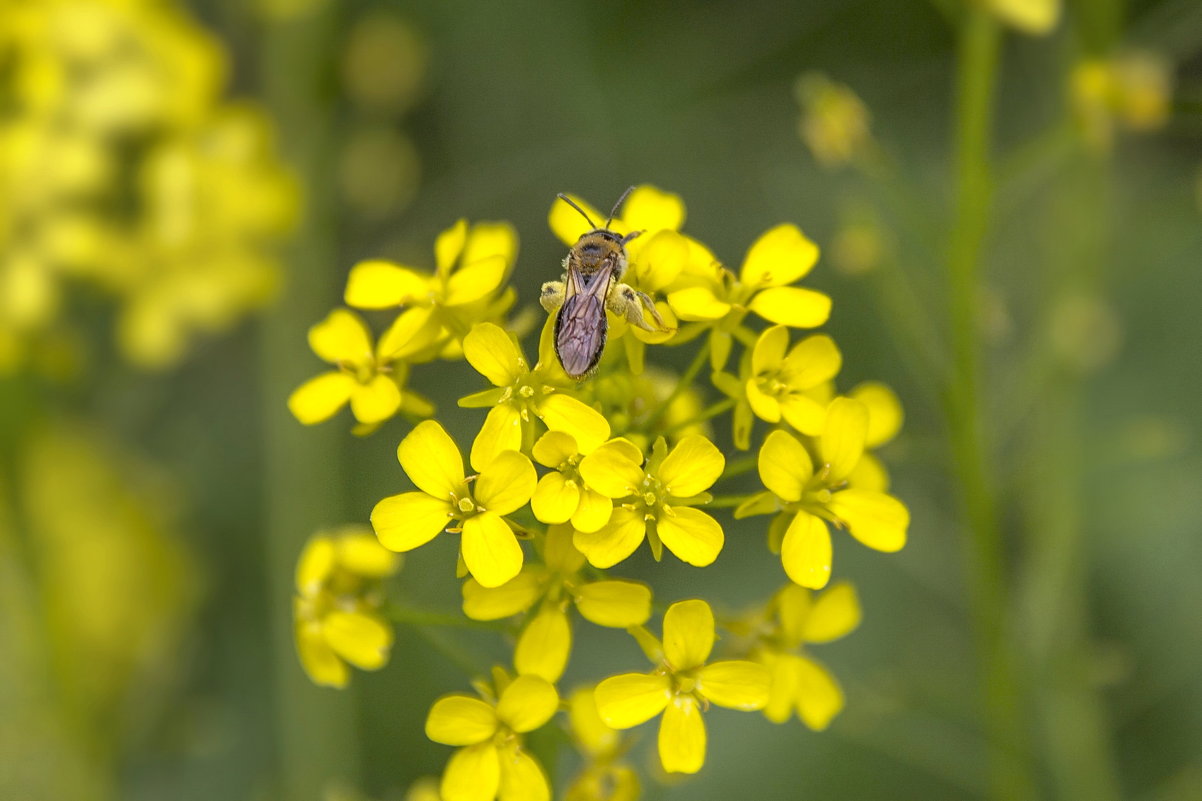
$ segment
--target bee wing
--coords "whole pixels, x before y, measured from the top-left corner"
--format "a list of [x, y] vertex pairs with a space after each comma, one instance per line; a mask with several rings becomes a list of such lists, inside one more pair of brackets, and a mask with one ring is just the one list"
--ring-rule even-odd
[[582, 378], [596, 367], [605, 346], [607, 334], [607, 321], [605, 313], [605, 299], [612, 281], [614, 263], [610, 262], [588, 277], [576, 269], [569, 269], [566, 282], [565, 300], [556, 319], [555, 341], [557, 354], [566, 373], [573, 378]]

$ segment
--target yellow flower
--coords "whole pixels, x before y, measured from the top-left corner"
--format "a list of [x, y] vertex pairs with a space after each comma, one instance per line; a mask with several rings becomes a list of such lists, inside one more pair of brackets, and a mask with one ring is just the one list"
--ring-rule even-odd
[[591, 450], [607, 439], [610, 433], [609, 424], [599, 412], [566, 392], [555, 383], [562, 371], [554, 359], [540, 360], [540, 364], [531, 371], [521, 350], [509, 335], [497, 325], [487, 322], [476, 324], [463, 340], [464, 357], [496, 387], [461, 399], [460, 405], [469, 407], [483, 405], [493, 406], [472, 445], [471, 463], [478, 470], [498, 453], [505, 450], [529, 450], [534, 443], [535, 417], [543, 421], [549, 430], [568, 433], [584, 448]]
[[[403, 469], [419, 490], [388, 497], [376, 504], [371, 516], [371, 522], [381, 543], [390, 550], [404, 552], [424, 545], [444, 530], [462, 533], [461, 554], [468, 571], [485, 587], [497, 587], [518, 575], [524, 560], [522, 549], [505, 517], [528, 503], [536, 485], [536, 474], [528, 458], [516, 451], [502, 451], [477, 475], [466, 477], [459, 448], [438, 422], [429, 420], [417, 425], [398, 446], [398, 459]], [[460, 522], [457, 528], [447, 529], [455, 521]]]
[[802, 278], [814, 267], [819, 255], [818, 247], [793, 224], [781, 224], [764, 233], [749, 249], [738, 276], [717, 262], [680, 280], [668, 296], [668, 302], [678, 317], [685, 321], [703, 321], [710, 330], [710, 359], [713, 370], [721, 370], [727, 362], [734, 337], [743, 329], [742, 322], [750, 311], [774, 323], [798, 328], [814, 328], [826, 322], [831, 311], [831, 299], [823, 293], [789, 285]]
[[681, 560], [696, 566], [710, 565], [722, 549], [724, 537], [721, 525], [709, 515], [691, 507], [709, 500], [708, 489], [722, 473], [726, 462], [722, 454], [705, 436], [692, 435], [681, 439], [669, 453], [662, 437], [655, 442], [650, 459], [644, 468], [642, 453], [628, 441], [616, 440], [605, 444], [584, 458], [579, 469], [588, 486], [617, 503], [607, 524], [595, 532], [575, 532], [574, 544], [596, 568], [611, 567], [631, 555], [646, 537], [657, 560], [665, 546]]
[[867, 450], [880, 447], [891, 441], [901, 429], [904, 413], [899, 399], [892, 389], [880, 382], [864, 382], [854, 387], [847, 396], [860, 401], [868, 408], [868, 427], [865, 439], [865, 452], [848, 477], [849, 486], [886, 493], [891, 485], [887, 469], [877, 456]]
[[1108, 150], [1113, 144], [1115, 126], [1119, 125], [1131, 131], [1153, 131], [1164, 127], [1170, 117], [1173, 86], [1172, 70], [1166, 59], [1152, 52], [1131, 51], [1104, 58], [1084, 59], [1073, 68], [1070, 85], [1071, 99], [1077, 120], [1090, 145], [1100, 151]]
[[597, 580], [583, 573], [585, 558], [572, 544], [572, 527], [565, 525], [550, 526], [541, 548], [544, 565], [526, 565], [517, 577], [497, 588], [486, 588], [472, 578], [463, 584], [463, 610], [468, 617], [478, 620], [497, 620], [524, 612], [541, 600], [540, 610], [528, 619], [516, 645], [514, 665], [519, 673], [537, 675], [553, 682], [560, 678], [569, 658], [572, 640], [567, 608], [571, 603], [585, 619], [597, 625], [616, 628], [626, 628], [644, 624], [651, 614], [651, 591], [645, 584], [624, 580]]
[[578, 749], [586, 760], [584, 767], [569, 785], [565, 797], [566, 801], [636, 801], [642, 791], [637, 773], [620, 758], [625, 750], [622, 735], [605, 724], [597, 710], [594, 687], [582, 687], [573, 692], [568, 701], [569, 728]]
[[[869, 425], [869, 414], [864, 402], [848, 398], [837, 398], [831, 403], [818, 443], [818, 460], [813, 459], [803, 444], [785, 430], [775, 430], [768, 435], [758, 457], [759, 476], [768, 491], [755, 495], [734, 511], [737, 518], [783, 510], [773, 525], [772, 547], [779, 550], [788, 578], [805, 587], [820, 589], [830, 580], [832, 553], [827, 522], [847, 531], [860, 542], [878, 551], [896, 552], [905, 545], [910, 512], [899, 500], [882, 492], [848, 486], [848, 480], [862, 458]], [[781, 540], [776, 537], [786, 523]]]
[[1054, 29], [1061, 16], [1061, 0], [987, 0], [988, 7], [1001, 21], [1024, 33], [1032, 35], [1046, 35]]
[[433, 274], [383, 260], [363, 261], [351, 269], [345, 293], [345, 303], [356, 308], [369, 309], [408, 308], [435, 342], [431, 354], [436, 354], [451, 340], [462, 339], [474, 323], [494, 317], [512, 300], [499, 295], [516, 259], [518, 243], [516, 231], [506, 223], [478, 223], [469, 228], [467, 221], [462, 219], [439, 235], [434, 245], [436, 268]]
[[402, 315], [373, 347], [371, 332], [364, 321], [352, 311], [337, 309], [309, 330], [309, 344], [315, 354], [339, 368], [310, 379], [293, 392], [288, 401], [289, 409], [300, 422], [310, 425], [329, 419], [349, 402], [355, 418], [365, 424], [381, 423], [405, 407], [418, 413], [431, 411], [429, 402], [412, 392], [402, 393], [400, 386], [405, 377], [404, 366], [395, 363], [423, 345], [421, 333], [413, 329], [413, 322]]
[[296, 646], [302, 666], [314, 684], [343, 688], [349, 679], [348, 663], [365, 670], [376, 670], [387, 664], [394, 637], [392, 628], [378, 611], [382, 601], [379, 591], [380, 580], [395, 574], [400, 567], [400, 557], [384, 549], [366, 528], [358, 526], [348, 526], [335, 531], [316, 535], [306, 545], [297, 563], [294, 611]]
[[752, 353], [751, 376], [744, 385], [747, 399], [757, 417], [771, 423], [778, 423], [783, 419], [794, 429], [808, 435], [816, 435], [821, 431], [827, 408], [810, 394], [831, 380], [841, 369], [842, 356], [831, 338], [825, 335], [815, 335], [802, 340], [787, 351], [789, 338], [787, 328], [778, 325], [765, 330], [757, 340]]
[[608, 522], [612, 509], [611, 500], [588, 486], [579, 473], [580, 460], [601, 445], [579, 445], [571, 434], [560, 431], [548, 431], [535, 443], [532, 453], [534, 461], [552, 470], [542, 476], [531, 500], [531, 506], [536, 518], [545, 523], [554, 524], [570, 522], [575, 529], [586, 532], [596, 531]]
[[503, 674], [499, 674], [497, 698], [486, 696], [484, 700], [463, 694], [446, 695], [434, 703], [426, 722], [426, 736], [435, 742], [459, 747], [446, 766], [440, 788], [443, 801], [491, 801], [499, 796], [505, 800], [550, 801], [550, 788], [541, 765], [523, 746], [523, 735], [545, 725], [554, 716], [560, 700], [553, 685], [540, 677], [519, 675], [511, 681]]
[[872, 145], [869, 111], [860, 98], [847, 86], [833, 81], [823, 74], [811, 72], [803, 75], [797, 81], [795, 93], [802, 108], [802, 115], [799, 125], [799, 134], [817, 161], [825, 167], [841, 166], [850, 162]]
[[767, 669], [755, 662], [738, 660], [707, 663], [716, 637], [713, 612], [704, 600], [689, 600], [672, 604], [664, 616], [662, 644], [655, 640], [657, 667], [649, 674], [630, 673], [608, 678], [598, 684], [595, 694], [598, 713], [607, 726], [617, 729], [631, 728], [662, 714], [657, 747], [665, 772], [696, 773], [705, 762], [706, 734], [701, 713], [711, 704], [733, 709], [756, 710], [764, 708], [769, 698], [770, 679]]
[[819, 595], [795, 584], [788, 584], [776, 594], [769, 606], [771, 617], [758, 633], [761, 643], [754, 653], [755, 659], [765, 665], [771, 673], [769, 700], [763, 711], [768, 720], [784, 724], [794, 713], [811, 729], [824, 730], [843, 707], [844, 695], [838, 682], [826, 667], [806, 654], [803, 645], [830, 642], [847, 635], [859, 625], [861, 613], [858, 597], [853, 586], [845, 581], [832, 585]]

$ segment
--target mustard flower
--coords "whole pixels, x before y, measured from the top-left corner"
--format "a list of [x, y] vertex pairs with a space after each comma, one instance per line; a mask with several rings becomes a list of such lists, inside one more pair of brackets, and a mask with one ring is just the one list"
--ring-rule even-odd
[[797, 81], [795, 93], [802, 110], [798, 132], [816, 160], [825, 167], [838, 167], [851, 162], [873, 144], [870, 128], [871, 116], [862, 100], [848, 87], [820, 73], [811, 72], [803, 75]]
[[559, 698], [554, 686], [540, 677], [520, 675], [512, 679], [499, 671], [495, 697], [490, 691], [483, 699], [463, 694], [451, 694], [438, 699], [430, 710], [425, 727], [427, 738], [442, 744], [459, 747], [446, 766], [440, 786], [442, 801], [491, 801], [495, 798], [550, 801], [550, 787], [541, 765], [523, 746], [523, 735], [545, 725], [558, 710]]
[[846, 582], [837, 582], [818, 594], [792, 583], [788, 584], [775, 594], [766, 609], [767, 615], [758, 612], [747, 622], [757, 643], [753, 648], [753, 658], [767, 667], [771, 675], [769, 699], [763, 711], [765, 717], [776, 723], [785, 723], [794, 713], [808, 728], [822, 731], [843, 708], [844, 694], [837, 680], [825, 666], [807, 654], [804, 646], [830, 642], [847, 635], [858, 626], [861, 618], [860, 604], [854, 587]]
[[566, 801], [636, 801], [642, 791], [637, 773], [622, 758], [626, 745], [621, 734], [604, 723], [598, 711], [593, 687], [583, 687], [573, 691], [568, 700], [569, 728], [573, 741], [585, 759], [585, 766], [569, 785], [565, 797]]
[[810, 435], [818, 435], [826, 417], [826, 406], [814, 397], [841, 369], [842, 357], [833, 340], [825, 335], [810, 336], [788, 349], [788, 329], [778, 325], [765, 330], [756, 341], [751, 358], [751, 375], [744, 385], [748, 402], [757, 417], [771, 423], [786, 422], [797, 431]]
[[565, 387], [555, 382], [564, 375], [554, 359], [540, 359], [540, 364], [531, 370], [522, 352], [509, 334], [493, 323], [477, 323], [463, 340], [464, 355], [468, 362], [494, 385], [495, 389], [488, 390], [460, 399], [461, 406], [488, 405], [492, 406], [472, 446], [471, 463], [478, 470], [498, 453], [505, 450], [528, 450], [534, 442], [534, 418], [541, 419], [548, 429], [567, 433], [584, 448], [593, 449], [610, 436], [609, 424], [599, 412], [565, 391]]
[[295, 640], [301, 665], [314, 684], [343, 688], [349, 680], [348, 663], [365, 670], [376, 670], [387, 664], [394, 637], [392, 628], [378, 611], [382, 601], [378, 583], [400, 570], [401, 558], [383, 548], [369, 530], [359, 526], [348, 526], [338, 530], [317, 535], [307, 543], [298, 561], [295, 578], [297, 594], [294, 600]]
[[689, 600], [672, 604], [664, 615], [662, 643], [653, 639], [656, 667], [650, 674], [631, 673], [607, 678], [598, 684], [595, 691], [597, 710], [605, 724], [616, 729], [631, 728], [662, 714], [658, 739], [658, 751], [665, 772], [696, 773], [705, 762], [706, 736], [702, 713], [711, 704], [738, 710], [760, 710], [769, 700], [770, 677], [766, 668], [753, 661], [735, 660], [707, 663], [715, 641], [715, 625], [712, 610], [704, 600]]
[[1055, 27], [1061, 15], [1061, 0], [987, 0], [986, 6], [998, 19], [1022, 33], [1039, 36], [1049, 34]]
[[1172, 68], [1164, 57], [1153, 52], [1130, 51], [1103, 58], [1084, 59], [1073, 68], [1070, 85], [1071, 100], [1077, 121], [1090, 145], [1100, 151], [1109, 150], [1113, 143], [1116, 126], [1140, 133], [1162, 129], [1171, 115], [1173, 84]]
[[611, 500], [588, 486], [578, 472], [580, 461], [600, 445], [580, 445], [571, 434], [560, 431], [548, 431], [534, 445], [532, 455], [535, 461], [551, 470], [541, 477], [531, 500], [531, 506], [536, 518], [545, 523], [554, 524], [570, 522], [576, 530], [592, 533], [608, 522], [612, 509]]
[[868, 410], [868, 427], [865, 438], [865, 452], [848, 477], [849, 486], [887, 493], [890, 485], [888, 472], [881, 460], [869, 450], [883, 446], [894, 439], [902, 426], [904, 414], [900, 400], [892, 389], [883, 383], [871, 381], [859, 384], [848, 393], [848, 397], [862, 402]]
[[596, 532], [575, 532], [574, 543], [594, 567], [611, 567], [631, 555], [646, 537], [654, 555], [659, 560], [664, 546], [683, 561], [696, 566], [706, 566], [714, 561], [723, 547], [724, 537], [720, 524], [709, 515], [692, 507], [709, 501], [708, 489], [720, 476], [726, 464], [723, 455], [712, 442], [700, 435], [691, 435], [680, 440], [669, 453], [664, 438], [658, 438], [645, 467], [642, 452], [626, 440], [615, 440], [603, 445], [582, 460], [579, 469], [587, 484], [616, 503], [608, 523]]
[[374, 346], [367, 324], [355, 312], [337, 308], [309, 331], [309, 343], [314, 353], [338, 368], [310, 379], [292, 393], [288, 401], [289, 409], [300, 422], [309, 425], [328, 420], [349, 402], [355, 418], [364, 424], [380, 423], [404, 408], [419, 413], [433, 410], [428, 401], [411, 391], [402, 392], [401, 385], [405, 376], [405, 366], [396, 362], [424, 345], [421, 329], [415, 329], [416, 320], [400, 316]]
[[776, 519], [787, 526], [780, 541], [774, 537], [781, 525], [774, 525], [773, 549], [779, 548], [783, 566], [790, 579], [804, 587], [820, 590], [829, 581], [832, 557], [831, 540], [826, 522], [846, 531], [862, 543], [880, 552], [898, 552], [905, 544], [910, 513], [899, 500], [883, 492], [849, 486], [848, 481], [863, 456], [869, 423], [869, 411], [863, 402], [848, 398], [836, 398], [830, 405], [814, 459], [801, 442], [785, 430], [775, 430], [768, 435], [758, 455], [759, 476], [768, 491], [755, 495], [735, 510], [735, 518], [781, 511]]
[[748, 250], [738, 276], [720, 264], [714, 263], [681, 279], [667, 297], [669, 304], [681, 321], [700, 321], [710, 328], [710, 359], [713, 370], [721, 370], [726, 364], [734, 339], [748, 313], [752, 312], [776, 324], [800, 328], [814, 328], [826, 322], [831, 311], [831, 299], [823, 293], [790, 285], [804, 277], [817, 263], [819, 248], [794, 225], [783, 224], [766, 231]]
[[[418, 490], [384, 498], [372, 509], [371, 522], [381, 543], [390, 550], [404, 552], [424, 545], [444, 530], [462, 533], [461, 556], [467, 569], [484, 587], [497, 587], [518, 575], [524, 560], [523, 551], [505, 517], [528, 503], [538, 479], [528, 458], [517, 451], [502, 451], [477, 475], [466, 477], [459, 448], [438, 422], [429, 419], [415, 427], [398, 446], [398, 461]], [[456, 529], [447, 527], [456, 522]]]
[[542, 565], [526, 565], [517, 577], [497, 588], [486, 588], [474, 579], [467, 580], [462, 587], [464, 614], [475, 620], [495, 620], [513, 616], [530, 609], [541, 600], [540, 608], [527, 622], [518, 639], [514, 661], [518, 673], [538, 675], [553, 682], [560, 678], [569, 658], [572, 642], [571, 627], [567, 612], [572, 604], [583, 618], [597, 625], [619, 629], [642, 625], [650, 617], [652, 594], [646, 585], [628, 580], [599, 580], [583, 573], [585, 558], [572, 544], [572, 527], [565, 525], [550, 526], [541, 545]]
[[366, 309], [408, 308], [428, 331], [437, 344], [432, 353], [447, 345], [447, 338], [462, 339], [477, 321], [495, 316], [498, 310], [495, 305], [515, 261], [518, 245], [517, 234], [508, 223], [478, 223], [471, 227], [462, 219], [438, 236], [434, 245], [436, 268], [433, 274], [383, 260], [364, 261], [354, 266], [348, 278], [344, 301], [352, 307]]

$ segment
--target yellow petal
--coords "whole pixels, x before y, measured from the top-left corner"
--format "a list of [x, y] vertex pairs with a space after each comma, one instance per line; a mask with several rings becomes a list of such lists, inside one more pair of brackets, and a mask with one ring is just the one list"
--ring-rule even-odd
[[400, 390], [390, 376], [376, 375], [366, 384], [356, 384], [351, 395], [351, 408], [356, 419], [365, 424], [378, 423], [391, 417], [400, 406], [402, 398]]
[[752, 352], [752, 374], [758, 375], [779, 370], [783, 363], [788, 344], [789, 336], [787, 328], [783, 326], [772, 326], [761, 333], [757, 339]]
[[795, 707], [800, 684], [799, 667], [800, 657], [793, 654], [774, 654], [766, 660], [771, 677], [769, 700], [764, 709], [765, 717], [775, 723], [783, 723], [789, 720]]
[[530, 499], [537, 484], [537, 476], [533, 466], [525, 455], [512, 449], [500, 453], [480, 474], [475, 484], [474, 497], [482, 508], [498, 515], [507, 515], [524, 506]]
[[698, 691], [710, 702], [723, 707], [742, 710], [756, 710], [764, 708], [769, 698], [770, 674], [764, 666], [755, 662], [739, 660], [716, 662], [702, 667], [697, 673]]
[[553, 685], [541, 677], [530, 675], [519, 675], [505, 688], [500, 697], [497, 708], [497, 716], [514, 731], [520, 733], [532, 731], [544, 725], [554, 716], [559, 704], [559, 698]]
[[736, 507], [733, 516], [737, 520], [757, 515], [772, 514], [780, 511], [781, 505], [780, 499], [770, 491], [765, 491], [754, 494]]
[[844, 706], [844, 696], [841, 688], [833, 675], [820, 664], [805, 657], [798, 657], [798, 679], [797, 708], [800, 719], [810, 728], [817, 731], [824, 730]]
[[621, 737], [616, 731], [605, 724], [598, 713], [593, 687], [582, 687], [572, 692], [568, 702], [569, 723], [572, 734], [586, 755], [601, 754], [610, 750], [617, 745]]
[[428, 420], [420, 423], [402, 440], [398, 447], [398, 459], [405, 472], [417, 487], [433, 497], [449, 500], [451, 494], [460, 488], [465, 480], [462, 458], [454, 441], [437, 421]]
[[654, 186], [645, 184], [635, 188], [626, 199], [621, 210], [622, 221], [632, 230], [643, 230], [651, 232], [661, 229], [679, 230], [684, 224], [686, 213], [684, 204], [680, 196], [661, 190]]
[[652, 594], [650, 588], [640, 583], [622, 580], [606, 580], [588, 583], [578, 588], [575, 595], [576, 608], [584, 618], [597, 625], [618, 628], [625, 628], [641, 625], [647, 621], [651, 613]]
[[782, 563], [789, 578], [799, 585], [813, 589], [820, 589], [826, 585], [830, 577], [832, 554], [830, 534], [824, 521], [804, 511], [797, 513], [786, 532], [781, 547]]
[[515, 649], [514, 666], [519, 674], [538, 676], [554, 684], [560, 679], [567, 664], [571, 648], [571, 631], [567, 615], [557, 606], [545, 606], [527, 625], [520, 635]]
[[441, 327], [437, 321], [432, 319], [433, 309], [417, 307], [406, 310], [398, 316], [379, 339], [376, 349], [379, 362], [388, 362], [406, 359], [421, 351], [431, 345], [441, 332]]
[[563, 523], [570, 519], [579, 506], [581, 491], [576, 482], [566, 480], [564, 476], [556, 471], [545, 475], [540, 479], [531, 500], [532, 511], [539, 521], [551, 524]]
[[725, 466], [725, 460], [721, 452], [709, 439], [700, 435], [689, 435], [680, 440], [663, 461], [658, 472], [658, 476], [665, 490], [673, 496], [684, 498], [696, 495], [708, 489], [720, 476]]
[[804, 642], [805, 626], [812, 610], [814, 593], [810, 590], [790, 582], [776, 594], [773, 601], [780, 624], [780, 632], [786, 648], [795, 648]]
[[463, 339], [463, 349], [466, 360], [480, 373], [496, 386], [503, 387], [511, 384], [528, 369], [525, 359], [517, 345], [503, 329], [491, 322], [477, 323]]
[[905, 546], [909, 521], [909, 510], [897, 499], [887, 494], [865, 490], [850, 488], [834, 494], [828, 508], [843, 521], [852, 536], [869, 547], [882, 552], [896, 552]]
[[499, 587], [517, 576], [523, 564], [523, 552], [512, 530], [498, 515], [492, 512], [485, 512], [466, 519], [463, 524], [461, 546], [462, 557], [471, 575], [484, 587]]
[[513, 616], [527, 609], [535, 603], [543, 592], [544, 573], [528, 568], [523, 570], [516, 577], [497, 588], [485, 588], [474, 579], [467, 579], [462, 588], [464, 614], [475, 620], [495, 620]]
[[[561, 199], [557, 198], [552, 202], [548, 219], [549, 225], [554, 234], [566, 245], [574, 245], [582, 235], [594, 230], [594, 226], [579, 212]], [[597, 226], [605, 223], [606, 215], [600, 212], [581, 198], [571, 193], [566, 194]]]
[[695, 286], [669, 293], [667, 297], [668, 303], [679, 318], [686, 321], [701, 320], [718, 320], [726, 316], [732, 308], [730, 304], [717, 298], [711, 288], [707, 286]]
[[748, 308], [765, 319], [773, 323], [798, 328], [813, 328], [823, 325], [829, 318], [832, 305], [831, 297], [823, 293], [799, 287], [776, 287], [763, 290], [753, 297]]
[[1045, 35], [1055, 28], [1060, 17], [1062, 4], [1061, 0], [990, 0], [986, 5], [1003, 21], [1026, 34], [1035, 35]]
[[322, 621], [323, 633], [331, 648], [343, 659], [361, 669], [374, 670], [381, 668], [387, 663], [394, 636], [392, 628], [376, 617], [364, 613], [334, 611], [326, 615]]
[[715, 637], [713, 613], [708, 603], [702, 600], [695, 599], [673, 603], [665, 613], [663, 625], [663, 645], [666, 659], [675, 671], [687, 670], [703, 664], [708, 658], [713, 646]]
[[608, 498], [592, 489], [585, 489], [580, 496], [579, 505], [571, 517], [571, 524], [575, 530], [587, 533], [595, 532], [608, 523], [613, 509], [612, 501]]
[[823, 462], [829, 466], [828, 474], [830, 483], [834, 483], [846, 478], [852, 471], [863, 454], [868, 425], [868, 411], [866, 406], [859, 401], [843, 397], [835, 399], [828, 408], [827, 417], [820, 440], [820, 451]]
[[615, 508], [607, 524], [595, 532], [576, 531], [573, 538], [576, 548], [585, 554], [590, 564], [602, 569], [611, 567], [627, 558], [636, 550], [643, 540], [646, 532], [646, 523], [642, 515], [623, 508]]
[[641, 465], [641, 459], [637, 462], [632, 460], [630, 450], [627, 445], [616, 442], [609, 442], [599, 447], [583, 459], [579, 466], [580, 474], [590, 488], [609, 498], [618, 499], [634, 494], [645, 476]]
[[671, 697], [670, 680], [666, 675], [654, 674], [636, 674], [632, 673], [615, 676], [604, 680], [597, 685], [595, 692], [597, 710], [605, 724], [616, 729], [626, 729], [640, 724], [658, 715], [667, 705]]
[[535, 407], [535, 412], [543, 421], [551, 431], [561, 431], [572, 435], [582, 453], [589, 453], [610, 437], [610, 426], [605, 417], [594, 408], [575, 398], [563, 393], [557, 392], [544, 396]]
[[569, 576], [574, 574], [582, 568], [587, 560], [575, 547], [573, 543], [573, 531], [571, 526], [560, 524], [548, 526], [546, 538], [543, 543], [542, 552], [544, 562], [547, 569], [562, 576]]
[[319, 622], [298, 623], [295, 629], [295, 638], [298, 657], [302, 667], [312, 682], [320, 686], [343, 688], [349, 682], [350, 673], [346, 664], [337, 656], [324, 637]]
[[342, 309], [335, 309], [321, 322], [310, 328], [308, 335], [310, 347], [323, 360], [336, 364], [340, 363], [359, 364], [370, 363], [373, 357], [372, 336], [366, 324], [359, 316], [348, 310]]
[[522, 422], [519, 410], [508, 403], [502, 403], [490, 409], [480, 430], [473, 441], [469, 459], [474, 470], [481, 471], [502, 453], [508, 451], [516, 451], [521, 447], [522, 435]]
[[724, 536], [721, 526], [714, 518], [702, 511], [688, 507], [672, 507], [672, 513], [661, 516], [656, 523], [656, 530], [663, 545], [681, 560], [694, 566], [703, 567], [713, 563], [721, 551], [724, 543]]
[[366, 309], [381, 309], [405, 305], [425, 296], [429, 285], [429, 277], [412, 269], [381, 260], [371, 260], [357, 263], [349, 273], [344, 301], [352, 307]]
[[498, 801], [550, 801], [551, 793], [547, 779], [540, 765], [536, 759], [517, 745], [512, 745], [499, 751], [501, 778]]
[[562, 431], [548, 431], [542, 435], [533, 447], [532, 454], [535, 461], [548, 468], [557, 469], [565, 462], [580, 453], [574, 437], [570, 434]]
[[706, 749], [706, 732], [701, 712], [693, 696], [679, 695], [665, 708], [658, 735], [658, 749], [664, 772], [691, 774], [698, 772], [704, 764]]
[[395, 574], [400, 567], [402, 559], [399, 555], [384, 548], [370, 530], [361, 526], [351, 526], [342, 530], [336, 542], [338, 564], [345, 570], [355, 575], [370, 578], [383, 578]]
[[902, 426], [904, 415], [900, 400], [891, 388], [881, 382], [865, 382], [858, 385], [849, 393], [849, 397], [861, 401], [868, 408], [869, 420], [866, 438], [866, 448], [876, 448], [894, 438]]
[[434, 248], [436, 263], [436, 268], [439, 274], [444, 276], [449, 273], [463, 251], [468, 237], [468, 224], [466, 219], [461, 218], [450, 227], [439, 234], [435, 241]]
[[751, 410], [761, 419], [771, 423], [778, 423], [781, 418], [781, 405], [775, 396], [764, 393], [754, 379], [749, 379], [745, 385], [746, 397]]
[[453, 694], [439, 698], [430, 709], [425, 725], [426, 736], [434, 742], [452, 746], [469, 746], [489, 740], [497, 730], [498, 718], [492, 706], [477, 698], [460, 694]]
[[317, 592], [330, 576], [336, 565], [337, 549], [333, 540], [327, 536], [315, 536], [307, 542], [298, 560], [295, 575], [295, 584], [298, 592], [304, 595], [311, 595]]
[[446, 528], [450, 522], [453, 511], [450, 501], [432, 497], [422, 492], [409, 492], [384, 498], [376, 504], [371, 514], [371, 523], [382, 545], [391, 550], [401, 552], [411, 550], [425, 544]]
[[464, 264], [470, 264], [490, 256], [501, 256], [507, 263], [512, 264], [518, 252], [518, 234], [511, 224], [500, 222], [480, 222], [472, 225], [463, 249], [462, 260]]
[[881, 460], [871, 453], [865, 452], [861, 457], [847, 479], [849, 485], [854, 488], [879, 492], [888, 492], [890, 487], [890, 478], [887, 470]]
[[861, 608], [855, 588], [849, 582], [840, 582], [826, 589], [814, 602], [804, 624], [802, 632], [805, 641], [813, 643], [829, 642], [845, 636], [859, 625], [861, 618]]
[[808, 436], [817, 436], [821, 434], [827, 415], [827, 409], [825, 405], [806, 395], [794, 393], [789, 393], [782, 398], [780, 404], [781, 415], [792, 428]]
[[480, 300], [498, 289], [503, 282], [509, 265], [503, 256], [498, 255], [485, 258], [471, 264], [466, 265], [453, 272], [448, 280], [444, 302], [448, 306], [461, 306]]
[[[686, 265], [689, 254], [689, 246], [681, 235], [672, 230], [662, 230], [649, 237], [644, 245], [641, 239], [637, 259], [631, 265], [631, 272], [635, 285], [646, 292], [656, 292], [672, 283], [680, 274]], [[635, 230], [655, 230], [636, 228]]]
[[812, 476], [812, 465], [810, 457], [803, 445], [793, 435], [781, 430], [774, 430], [767, 436], [758, 456], [758, 471], [762, 482], [766, 488], [779, 498], [787, 502], [794, 502], [800, 500], [804, 488]]
[[500, 767], [496, 746], [491, 742], [485, 742], [458, 750], [450, 759], [444, 771], [440, 786], [440, 793], [443, 801], [494, 801], [500, 785]]
[[833, 341], [828, 335], [814, 335], [801, 340], [788, 352], [783, 364], [787, 377], [787, 381], [791, 389], [804, 391], [816, 387], [833, 378], [841, 369], [842, 355]]
[[803, 234], [794, 224], [781, 224], [765, 232], [752, 245], [744, 259], [740, 275], [741, 282], [746, 285], [761, 287], [768, 286], [781, 286], [792, 283], [807, 274], [817, 262], [819, 255], [818, 247]]
[[297, 420], [306, 425], [310, 425], [325, 421], [334, 415], [347, 402], [358, 385], [354, 378], [344, 373], [334, 371], [321, 374], [307, 381], [295, 390], [288, 399], [288, 408]]

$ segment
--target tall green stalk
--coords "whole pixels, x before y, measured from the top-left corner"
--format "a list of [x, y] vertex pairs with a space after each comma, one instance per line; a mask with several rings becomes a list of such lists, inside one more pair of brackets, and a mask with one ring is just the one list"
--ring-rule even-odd
[[285, 401], [288, 389], [313, 372], [314, 362], [306, 346], [306, 329], [325, 314], [332, 298], [338, 296], [331, 267], [336, 260], [332, 168], [334, 134], [326, 89], [339, 4], [332, 4], [326, 12], [271, 25], [263, 37], [262, 66], [265, 96], [277, 123], [286, 159], [298, 171], [306, 196], [306, 218], [299, 227], [288, 259], [285, 291], [263, 326], [260, 353], [263, 399], [265, 490], [264, 550], [276, 695], [276, 734], [278, 769], [278, 799], [316, 801], [332, 780], [354, 781], [357, 770], [357, 749], [350, 697], [312, 686], [300, 669], [294, 651], [290, 604], [293, 593], [293, 566], [305, 540], [319, 528], [339, 521], [330, 517], [343, 507], [340, 432], [335, 428], [305, 429], [286, 412]]
[[988, 470], [982, 418], [980, 348], [978, 319], [979, 281], [982, 247], [989, 224], [993, 190], [991, 170], [991, 134], [1001, 38], [997, 23], [987, 11], [974, 5], [966, 10], [959, 33], [956, 95], [955, 218], [949, 248], [949, 298], [953, 361], [951, 381], [946, 396], [953, 459], [969, 535], [969, 579], [990, 749], [990, 784], [994, 798], [1010, 800], [1035, 797], [1036, 789], [1028, 760], [1014, 652], [1007, 644], [1007, 571], [996, 497]]

